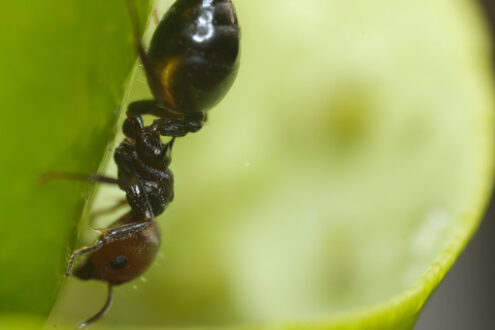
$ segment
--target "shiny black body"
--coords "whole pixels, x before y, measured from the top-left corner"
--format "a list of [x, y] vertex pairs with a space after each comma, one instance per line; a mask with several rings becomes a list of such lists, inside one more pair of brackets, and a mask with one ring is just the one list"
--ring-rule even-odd
[[[110, 211], [127, 204], [131, 209], [106, 229], [96, 229], [102, 235], [91, 245], [83, 247], [73, 253], [69, 258], [66, 275], [74, 274], [81, 279], [97, 279], [108, 283], [107, 301], [97, 314], [78, 326], [83, 328], [101, 318], [112, 300], [112, 287], [136, 278], [150, 266], [158, 252], [160, 241], [160, 232], [154, 219], [164, 211], [174, 197], [173, 175], [169, 168], [172, 148], [176, 137], [200, 130], [206, 120], [206, 111], [219, 102], [230, 88], [238, 71], [239, 61], [239, 29], [236, 13], [231, 0], [177, 0], [159, 23], [147, 52], [141, 44], [139, 26], [133, 0], [126, 0], [130, 13], [134, 31], [137, 51], [146, 75], [153, 99], [136, 101], [129, 105], [123, 131], [126, 137], [115, 150], [114, 157], [118, 170], [118, 178], [112, 178], [97, 174], [51, 173], [45, 179], [66, 178], [117, 185], [126, 193], [126, 200], [109, 209]], [[158, 117], [148, 126], [144, 125], [141, 115], [150, 114]], [[76, 259], [86, 254], [88, 258], [73, 271], [73, 265]], [[161, 142], [161, 136], [174, 137], [167, 143]]]
[[[91, 253], [90, 257], [76, 269], [75, 275], [82, 279], [99, 279], [114, 284], [120, 284], [132, 279], [143, 272], [151, 263], [157, 253], [160, 240], [160, 233], [155, 223], [154, 218], [162, 213], [174, 197], [173, 184], [173, 175], [169, 167], [171, 160], [171, 153], [175, 138], [165, 144], [161, 141], [160, 134], [153, 126], [145, 127], [140, 117], [132, 117], [125, 120], [123, 129], [126, 137], [115, 150], [114, 157], [118, 170], [118, 178], [114, 181], [126, 194], [126, 200], [131, 210], [107, 229], [101, 230], [102, 236], [91, 246], [82, 248], [74, 253], [69, 260], [67, 275], [72, 275], [72, 265], [76, 258], [81, 255]], [[130, 267], [121, 267], [123, 258], [133, 261]], [[105, 182], [109, 183], [112, 178], [107, 178]]]
[[131, 117], [150, 113], [163, 119], [154, 122], [164, 136], [181, 136], [199, 130], [206, 120], [206, 112], [223, 98], [235, 80], [239, 66], [239, 49], [240, 31], [234, 6], [230, 0], [181, 0], [175, 2], [160, 22], [152, 39], [148, 52], [141, 57], [154, 99], [135, 102], [129, 106], [128, 113]]
[[184, 113], [202, 112], [211, 108], [222, 99], [234, 81], [239, 65], [239, 28], [235, 11], [232, 2], [228, 0], [183, 0], [175, 3], [168, 11], [160, 22], [153, 37], [147, 54], [155, 73], [160, 79], [165, 97], [165, 106], [177, 112]]

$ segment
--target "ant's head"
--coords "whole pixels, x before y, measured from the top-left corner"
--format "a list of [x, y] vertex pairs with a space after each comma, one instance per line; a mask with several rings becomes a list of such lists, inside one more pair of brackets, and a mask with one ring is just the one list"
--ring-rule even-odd
[[75, 275], [79, 278], [84, 279], [95, 279], [104, 281], [113, 284], [120, 284], [134, 279], [141, 275], [152, 263], [158, 251], [160, 240], [160, 233], [155, 221], [150, 227], [126, 239], [113, 242], [105, 245], [99, 250], [90, 254], [84, 263], [75, 271]]

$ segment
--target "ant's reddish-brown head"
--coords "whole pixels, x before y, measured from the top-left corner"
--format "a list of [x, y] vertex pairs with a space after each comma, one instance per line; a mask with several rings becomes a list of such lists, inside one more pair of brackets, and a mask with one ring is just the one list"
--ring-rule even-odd
[[81, 266], [75, 271], [75, 275], [79, 278], [84, 279], [94, 279], [104, 281], [110, 284], [120, 284], [134, 279], [142, 274], [152, 263], [158, 251], [160, 243], [160, 233], [157, 225], [154, 221], [148, 228], [134, 235], [129, 238], [117, 241], [104, 245], [100, 250], [93, 252]]

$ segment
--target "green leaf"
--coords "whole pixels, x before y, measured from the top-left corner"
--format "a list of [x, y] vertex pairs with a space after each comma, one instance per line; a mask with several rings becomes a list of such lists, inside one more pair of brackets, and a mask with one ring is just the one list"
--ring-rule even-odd
[[[62, 170], [80, 172], [96, 172], [115, 125], [126, 79], [136, 57], [132, 42], [128, 14], [123, 0], [92, 0], [62, 1], [48, 0], [44, 1], [2, 1], [0, 5], [0, 63], [0, 96], [2, 111], [0, 123], [0, 139], [2, 184], [0, 225], [2, 236], [0, 243], [0, 316], [7, 314], [34, 314], [42, 316], [48, 313], [57, 295], [72, 237], [90, 186], [86, 184], [61, 182], [42, 185], [38, 183], [39, 176], [49, 171]], [[147, 3], [141, 0], [138, 5], [143, 9]]]

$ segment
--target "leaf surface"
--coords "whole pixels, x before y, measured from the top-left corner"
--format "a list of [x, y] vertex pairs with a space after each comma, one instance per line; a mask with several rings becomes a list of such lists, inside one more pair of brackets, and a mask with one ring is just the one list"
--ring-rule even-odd
[[[0, 222], [2, 237], [0, 241], [0, 315], [29, 313], [43, 315], [48, 313], [57, 294], [77, 222], [91, 185], [75, 182], [59, 182], [42, 185], [37, 182], [42, 173], [59, 170], [90, 173], [97, 170], [114, 129], [124, 89], [124, 83], [136, 58], [132, 43], [129, 20], [123, 0], [91, 0], [61, 1], [49, 0], [44, 1], [2, 1], [0, 5], [0, 96], [2, 111], [0, 123], [0, 149], [3, 155], [0, 164], [3, 188], [0, 197], [2, 215]], [[139, 0], [139, 8], [144, 9], [147, 3]]]

